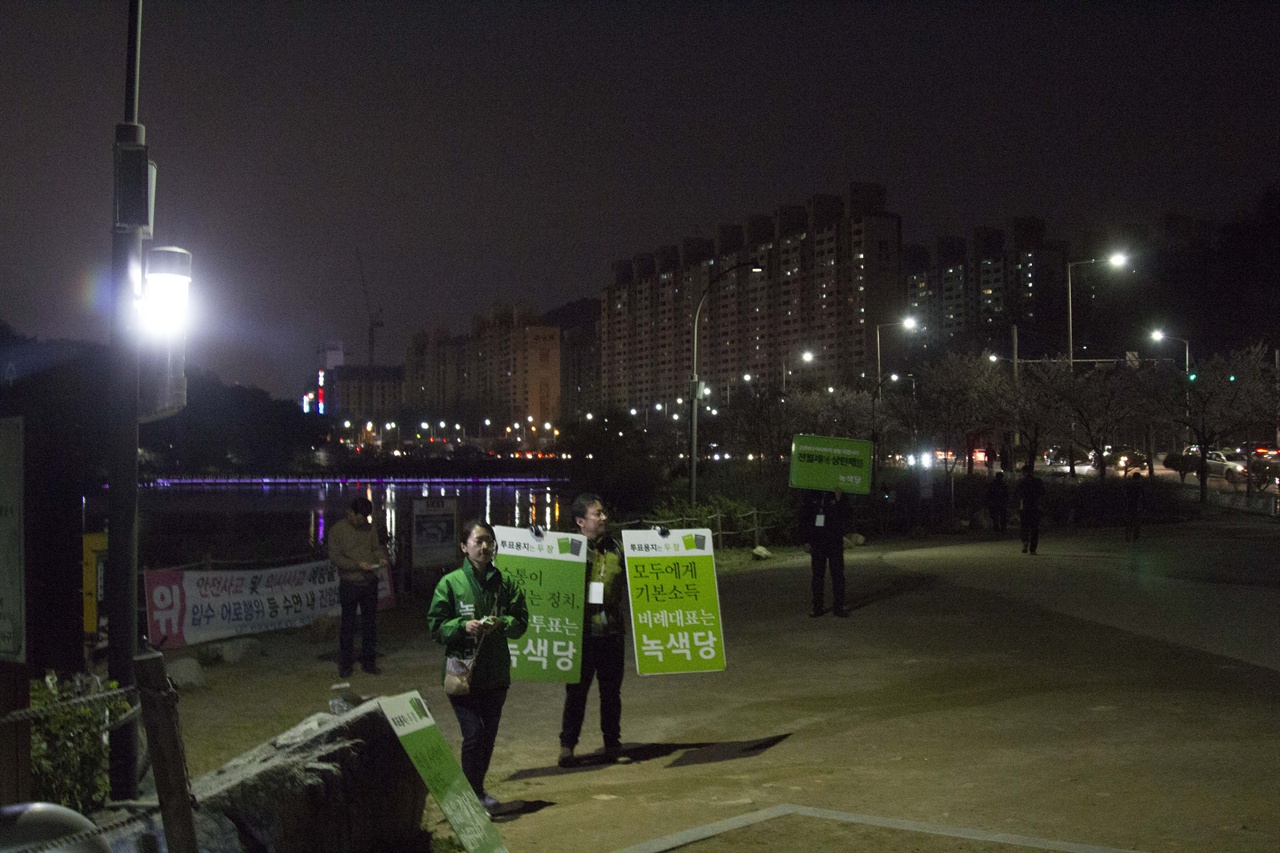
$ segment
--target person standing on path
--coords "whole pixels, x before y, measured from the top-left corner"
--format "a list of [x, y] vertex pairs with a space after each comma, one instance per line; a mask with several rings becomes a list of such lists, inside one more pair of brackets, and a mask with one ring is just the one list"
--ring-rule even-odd
[[826, 612], [824, 604], [825, 577], [829, 569], [831, 576], [833, 611], [837, 617], [848, 617], [845, 600], [844, 541], [852, 526], [852, 512], [849, 497], [837, 486], [832, 492], [812, 491], [806, 493], [801, 518], [803, 542], [810, 554], [812, 578], [811, 583], [812, 608], [810, 617], [819, 617]]
[[373, 504], [367, 497], [357, 497], [352, 502], [347, 515], [330, 529], [326, 542], [330, 560], [339, 573], [339, 596], [341, 611], [339, 641], [339, 677], [352, 675], [355, 658], [354, 644], [357, 617], [361, 627], [361, 663], [365, 673], [376, 674], [381, 672], [376, 662], [379, 571], [389, 564], [389, 558], [372, 523]]
[[492, 526], [480, 519], [472, 519], [462, 527], [460, 545], [464, 558], [462, 566], [446, 575], [438, 582], [426, 618], [432, 638], [446, 648], [446, 658], [474, 659], [469, 692], [464, 695], [448, 695], [462, 734], [461, 763], [464, 775], [487, 812], [492, 816], [503, 805], [484, 788], [510, 683], [511, 659], [507, 640], [520, 638], [528, 629], [529, 615], [523, 588], [492, 564], [498, 547]]
[[617, 761], [621, 756], [621, 688], [625, 666], [625, 622], [623, 608], [626, 592], [625, 562], [621, 548], [608, 532], [608, 517], [599, 494], [583, 493], [576, 498], [573, 505], [574, 519], [579, 531], [587, 540], [586, 589], [581, 674], [578, 683], [566, 684], [558, 762], [561, 767], [572, 766], [584, 719], [587, 699], [593, 677], [598, 685], [603, 754], [607, 761]]
[[989, 486], [986, 495], [986, 502], [992, 522], [994, 532], [1001, 535], [1007, 530], [1009, 493], [1007, 484], [1004, 479], [1004, 474], [1002, 470], [996, 473], [992, 482]]
[[1020, 503], [1020, 524], [1023, 553], [1037, 554], [1041, 518], [1041, 502], [1044, 492], [1044, 483], [1035, 476], [1032, 465], [1028, 464], [1023, 468], [1023, 477], [1017, 487]]

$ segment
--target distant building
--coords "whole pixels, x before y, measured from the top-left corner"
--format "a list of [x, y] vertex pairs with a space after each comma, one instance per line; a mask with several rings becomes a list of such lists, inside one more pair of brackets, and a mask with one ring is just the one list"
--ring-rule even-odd
[[[619, 407], [674, 406], [689, 399], [693, 349], [692, 319], [699, 299], [713, 280], [717, 282], [704, 303], [698, 335], [699, 377], [710, 391], [707, 401], [725, 401], [748, 390], [744, 385], [781, 390], [794, 384], [818, 386], [854, 383], [875, 370], [874, 325], [900, 322], [908, 302], [902, 282], [900, 217], [885, 210], [885, 189], [876, 184], [852, 183], [847, 196], [816, 195], [804, 206], [782, 206], [771, 216], [750, 216], [740, 224], [720, 226], [717, 240], [694, 238], [614, 263], [613, 283], [603, 291], [601, 310], [601, 403]], [[742, 267], [720, 278], [722, 270]], [[886, 340], [886, 351], [897, 348]]]
[[326, 372], [326, 413], [340, 420], [351, 420], [354, 424], [371, 421], [380, 429], [382, 424], [398, 416], [404, 401], [405, 371], [403, 367], [374, 365], [344, 365]]
[[494, 424], [535, 423], [559, 423], [561, 416], [561, 389], [560, 330], [527, 309], [500, 308], [488, 316], [475, 317], [470, 334], [457, 335], [444, 328], [414, 335], [406, 353], [406, 404], [409, 409], [429, 418], [439, 417], [464, 425], [469, 433], [479, 434], [485, 419]]

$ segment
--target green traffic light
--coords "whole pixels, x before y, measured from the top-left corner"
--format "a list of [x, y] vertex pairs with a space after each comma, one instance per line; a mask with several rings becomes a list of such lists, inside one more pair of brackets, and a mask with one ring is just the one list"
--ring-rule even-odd
[[1195, 381], [1197, 374], [1193, 373], [1191, 373], [1187, 378], [1191, 381]]

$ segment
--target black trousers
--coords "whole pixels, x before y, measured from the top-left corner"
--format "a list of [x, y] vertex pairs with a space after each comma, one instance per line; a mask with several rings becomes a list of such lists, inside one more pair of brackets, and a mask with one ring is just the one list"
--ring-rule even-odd
[[378, 582], [366, 582], [362, 583], [339, 581], [339, 594], [341, 611], [339, 640], [340, 644], [339, 663], [342, 668], [352, 667], [355, 659], [354, 647], [357, 612], [361, 628], [361, 663], [369, 668], [376, 664], [378, 590]]
[[461, 750], [461, 765], [464, 775], [478, 797], [483, 794], [485, 780], [492, 756], [507, 694], [507, 687], [494, 690], [477, 690], [462, 696], [448, 696], [458, 721], [463, 739]]
[[812, 577], [812, 605], [815, 612], [822, 610], [824, 606], [825, 576], [829, 568], [830, 573], [834, 608], [841, 611], [845, 606], [845, 581], [843, 539], [837, 545], [813, 545], [810, 549]]
[[1035, 553], [1038, 547], [1040, 520], [1040, 513], [1028, 513], [1024, 511], [1021, 517], [1021, 539], [1025, 546], [1029, 546], [1030, 553]]
[[577, 746], [584, 720], [587, 698], [593, 678], [597, 681], [600, 707], [600, 726], [606, 748], [620, 746], [621, 688], [624, 672], [624, 637], [620, 634], [598, 636], [584, 635], [581, 677], [577, 684], [567, 684], [560, 739], [561, 746], [572, 748]]

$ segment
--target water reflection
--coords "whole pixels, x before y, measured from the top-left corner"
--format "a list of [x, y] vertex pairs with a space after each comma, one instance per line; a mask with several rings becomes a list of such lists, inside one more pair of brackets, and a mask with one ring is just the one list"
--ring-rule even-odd
[[233, 484], [164, 481], [139, 490], [139, 510], [144, 529], [140, 542], [143, 564], [155, 567], [199, 561], [207, 553], [214, 561], [273, 558], [284, 559], [312, 557], [322, 546], [327, 527], [343, 516], [356, 496], [366, 496], [375, 506], [375, 516], [394, 550], [403, 548], [412, 525], [413, 501], [419, 497], [452, 497], [458, 499], [459, 522], [476, 516], [496, 525], [526, 526], [535, 523], [547, 529], [560, 529], [562, 518], [566, 518], [572, 498], [557, 491], [566, 486], [549, 480], [500, 480], [363, 482], [347, 481], [295, 483], [248, 482]]

